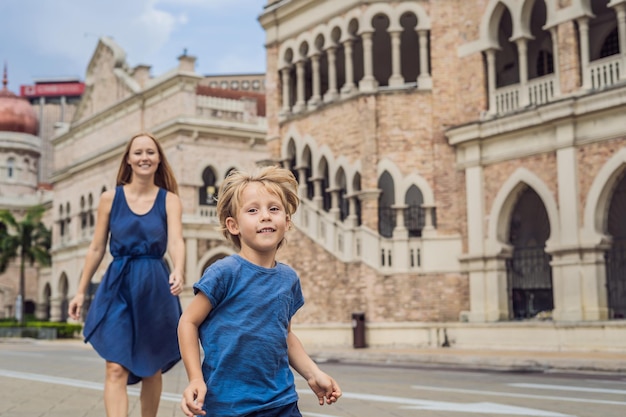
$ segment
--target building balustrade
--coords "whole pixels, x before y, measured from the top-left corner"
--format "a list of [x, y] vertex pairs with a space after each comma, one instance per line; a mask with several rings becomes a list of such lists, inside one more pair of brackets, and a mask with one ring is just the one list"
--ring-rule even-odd
[[[379, 271], [387, 273], [401, 273], [422, 271], [424, 266], [421, 257], [425, 242], [420, 238], [407, 237], [395, 238], [386, 238], [363, 226], [355, 226], [348, 224], [351, 222], [339, 222], [331, 214], [319, 209], [313, 202], [304, 199], [293, 218], [294, 223], [300, 231], [312, 239], [343, 262], [352, 262], [361, 261]], [[419, 211], [424, 212], [425, 208]]]

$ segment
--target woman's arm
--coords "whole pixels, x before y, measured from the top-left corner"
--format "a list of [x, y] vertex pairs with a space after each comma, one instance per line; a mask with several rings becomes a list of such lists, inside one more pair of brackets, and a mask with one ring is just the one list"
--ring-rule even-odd
[[168, 237], [168, 251], [173, 263], [173, 270], [170, 275], [169, 280], [172, 295], [177, 295], [182, 292], [184, 283], [185, 257], [185, 248], [182, 230], [182, 205], [179, 196], [169, 191], [166, 198], [167, 221]]
[[288, 328], [288, 338], [287, 336], [289, 363], [308, 383], [311, 388], [318, 398], [320, 405], [324, 405], [324, 399], [328, 405], [336, 402], [342, 394], [340, 387], [334, 379], [322, 371], [305, 351], [303, 345], [297, 337], [291, 330], [291, 322]]
[[100, 264], [105, 254], [109, 235], [109, 221], [115, 190], [109, 190], [101, 194], [97, 212], [96, 224], [92, 240], [86, 254], [84, 265], [77, 291], [74, 297], [70, 302], [68, 309], [68, 315], [77, 321], [80, 317], [82, 306], [89, 282]]

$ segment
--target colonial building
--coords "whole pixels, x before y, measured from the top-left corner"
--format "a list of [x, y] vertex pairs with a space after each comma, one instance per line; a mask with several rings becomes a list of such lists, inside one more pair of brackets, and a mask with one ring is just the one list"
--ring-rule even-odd
[[[231, 169], [251, 169], [259, 162], [268, 158], [265, 137], [266, 128], [264, 94], [253, 89], [227, 90], [209, 85], [213, 78], [200, 75], [195, 71], [195, 57], [183, 53], [178, 59], [178, 66], [163, 74], [153, 76], [148, 65], [129, 66], [123, 49], [110, 38], [101, 38], [95, 50], [85, 74], [85, 90], [70, 123], [60, 125], [52, 141], [55, 157], [52, 180], [54, 184], [53, 217], [53, 261], [50, 279], [41, 281], [39, 289], [41, 304], [50, 306], [50, 319], [56, 321], [67, 319], [67, 302], [76, 293], [87, 249], [92, 237], [100, 193], [115, 186], [115, 179], [125, 145], [134, 134], [144, 131], [154, 134], [159, 140], [176, 176], [183, 205], [183, 231], [187, 253], [186, 272], [187, 288], [182, 297], [184, 306], [191, 295], [191, 286], [210, 263], [233, 252], [217, 228], [214, 196], [223, 179]], [[108, 253], [93, 279], [92, 294], [111, 259]], [[234, 80], [252, 84], [260, 78], [252, 73], [246, 78], [235, 75]], [[220, 76], [220, 81], [230, 81], [227, 76]]]
[[39, 182], [49, 184], [52, 173], [54, 157], [51, 140], [55, 132], [56, 123], [68, 123], [72, 120], [84, 89], [84, 84], [79, 79], [68, 77], [67, 78], [39, 79], [32, 85], [20, 85], [20, 96], [28, 100], [37, 114], [39, 122], [39, 134], [42, 144], [42, 154], [39, 166]]
[[626, 122], [626, 0], [397, 0], [271, 0], [258, 18], [266, 32], [267, 72], [268, 145], [273, 158], [292, 170], [299, 180], [302, 205], [296, 219], [297, 227], [280, 257], [300, 272], [307, 302], [296, 323], [309, 343], [323, 343], [320, 334], [334, 334], [333, 343], [348, 342], [352, 313], [366, 313], [368, 345], [398, 344], [519, 347], [560, 349], [565, 347], [623, 349], [626, 306]]
[[[49, 187], [42, 187], [38, 180], [39, 167], [42, 157], [42, 142], [38, 136], [39, 124], [36, 112], [29, 102], [8, 90], [7, 70], [5, 66], [3, 78], [3, 86], [0, 92], [0, 210], [9, 210], [18, 222], [25, 213], [26, 209], [39, 204], [49, 207], [52, 197]], [[15, 260], [0, 277], [0, 318], [8, 318], [15, 317], [17, 298], [19, 293], [20, 269], [19, 261]], [[49, 272], [48, 268], [41, 269], [36, 265], [26, 264], [24, 287], [25, 313], [30, 314], [35, 313], [35, 306], [38, 298], [37, 285], [40, 274], [44, 276]], [[43, 220], [48, 227], [52, 226], [48, 215]]]

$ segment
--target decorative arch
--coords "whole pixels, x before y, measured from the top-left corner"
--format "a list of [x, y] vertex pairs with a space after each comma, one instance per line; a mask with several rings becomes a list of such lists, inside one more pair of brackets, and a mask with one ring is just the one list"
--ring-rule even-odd
[[383, 172], [387, 171], [393, 179], [394, 183], [394, 192], [395, 200], [394, 204], [402, 204], [402, 200], [404, 195], [403, 190], [400, 186], [402, 183], [403, 176], [397, 166], [390, 159], [384, 158], [379, 161], [377, 168], [377, 178], [380, 178]]
[[[327, 30], [329, 45], [334, 44], [336, 47], [343, 39], [344, 34], [347, 32], [347, 22], [341, 17], [336, 17], [329, 21], [327, 25]], [[337, 30], [340, 32], [341, 36], [339, 39], [333, 39], [333, 33]]]
[[[199, 272], [204, 273], [204, 265], [212, 259], [212, 258], [229, 256], [236, 253], [232, 248], [225, 246], [218, 246], [207, 251], [199, 260], [196, 265], [196, 271], [201, 271]], [[225, 256], [219, 256], [223, 254]]]
[[325, 158], [329, 174], [336, 172], [335, 165], [335, 161], [332, 153], [329, 147], [324, 145], [315, 150], [317, 148], [312, 148], [313, 152], [313, 167], [312, 176], [318, 177], [322, 174], [319, 172], [320, 168], [320, 162]]
[[389, 19], [390, 23], [389, 31], [401, 31], [402, 29], [399, 23], [399, 19], [394, 19], [395, 15], [393, 7], [388, 3], [379, 3], [373, 4], [369, 7], [367, 9], [360, 19], [360, 27], [364, 28], [360, 32], [360, 33], [373, 31], [372, 20], [376, 15], [383, 14]]
[[525, 168], [518, 168], [504, 183], [501, 187], [495, 198], [490, 212], [487, 236], [488, 242], [487, 246], [488, 250], [495, 252], [499, 252], [504, 248], [508, 246], [508, 238], [509, 220], [517, 200], [518, 195], [527, 187], [531, 187], [539, 196], [543, 203], [547, 213], [550, 224], [551, 235], [546, 242], [546, 247], [560, 240], [560, 229], [558, 207], [556, 202], [552, 193], [545, 183], [535, 174]]
[[412, 173], [404, 178], [399, 186], [402, 191], [402, 196], [404, 196], [408, 190], [412, 185], [416, 185], [421, 192], [424, 199], [424, 205], [434, 206], [435, 202], [434, 193], [428, 182], [420, 175], [416, 173]]
[[622, 148], [617, 152], [601, 167], [592, 184], [588, 193], [584, 211], [582, 236], [584, 241], [595, 244], [599, 243], [606, 238], [607, 223], [607, 215], [612, 196], [612, 192], [620, 175], [626, 167], [626, 148]]
[[429, 16], [421, 5], [416, 3], [408, 2], [404, 2], [399, 4], [394, 8], [393, 13], [393, 20], [400, 26], [400, 18], [406, 13], [413, 13], [417, 18], [417, 25], [416, 30], [431, 30], [431, 22]]

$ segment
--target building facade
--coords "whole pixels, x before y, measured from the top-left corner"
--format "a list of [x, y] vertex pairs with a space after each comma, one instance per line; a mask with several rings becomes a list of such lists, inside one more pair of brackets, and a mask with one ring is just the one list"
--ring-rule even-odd
[[[299, 181], [302, 206], [295, 220], [298, 227], [280, 256], [300, 272], [307, 302], [297, 323], [314, 332], [332, 329], [345, 341], [354, 311], [367, 316], [369, 345], [402, 344], [478, 346], [577, 347], [623, 348], [624, 316], [626, 312], [626, 218], [622, 216], [626, 183], [626, 100], [626, 0], [495, 0], [477, 1], [269, 0], [258, 20], [266, 31], [268, 143], [272, 158], [292, 170]], [[591, 338], [588, 345], [580, 341], [583, 334]]]
[[37, 114], [39, 122], [39, 134], [42, 144], [42, 153], [39, 165], [39, 174], [38, 178], [40, 183], [49, 184], [51, 178], [54, 158], [51, 140], [55, 132], [55, 124], [60, 123], [69, 123], [72, 119], [84, 89], [84, 84], [78, 78], [60, 78], [56, 79], [39, 79], [32, 85], [20, 85], [20, 96], [28, 100]]
[[[8, 90], [7, 70], [5, 66], [3, 77], [3, 86], [0, 92], [0, 210], [9, 210], [16, 220], [20, 221], [28, 208], [37, 205], [50, 206], [52, 197], [49, 187], [44, 186], [38, 182], [39, 169], [42, 156], [42, 142], [38, 135], [40, 126], [35, 109], [30, 105], [28, 101]], [[10, 318], [15, 317], [20, 284], [20, 265], [17, 258], [0, 276], [0, 318]], [[34, 313], [38, 297], [37, 290], [39, 276], [47, 276], [50, 268], [41, 268], [37, 265], [31, 265], [27, 263], [25, 267], [24, 294], [24, 303], [26, 315]], [[42, 220], [47, 227], [51, 227], [50, 217], [47, 213]]]
[[[127, 64], [125, 51], [110, 38], [101, 38], [86, 70], [84, 92], [70, 123], [59, 125], [52, 141], [55, 157], [53, 174], [54, 194], [52, 213], [54, 222], [52, 271], [49, 279], [40, 281], [39, 289], [41, 310], [50, 312], [49, 319], [59, 321], [67, 320], [67, 302], [76, 294], [87, 248], [92, 238], [100, 193], [115, 186], [115, 179], [125, 145], [134, 134], [145, 131], [152, 133], [159, 139], [177, 179], [183, 207], [183, 232], [186, 248], [186, 289], [181, 298], [184, 306], [192, 295], [191, 286], [212, 262], [234, 252], [219, 231], [215, 209], [215, 195], [223, 178], [233, 169], [251, 169], [260, 161], [267, 160], [265, 108], [263, 93], [251, 91], [232, 91], [211, 87], [205, 78], [195, 72], [195, 57], [184, 54], [178, 58], [178, 66], [163, 74], [152, 76], [149, 65], [131, 67]], [[94, 292], [111, 259], [107, 253], [93, 279], [90, 294]]]

